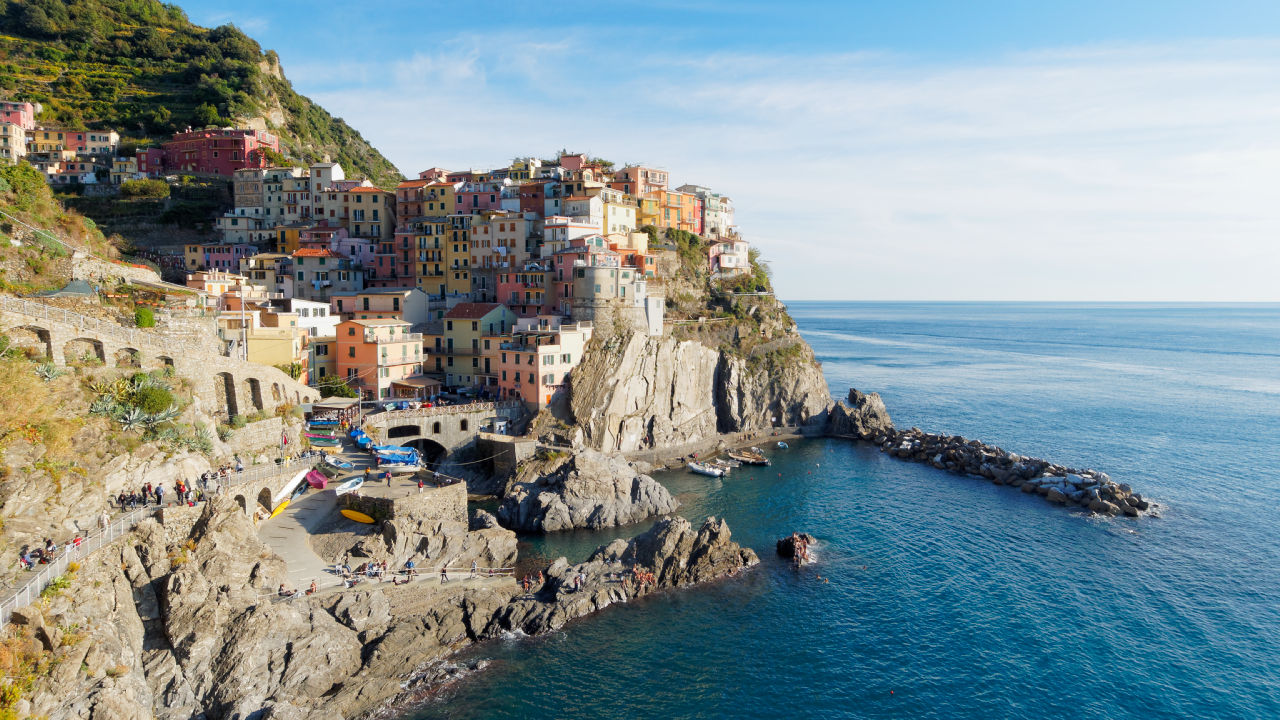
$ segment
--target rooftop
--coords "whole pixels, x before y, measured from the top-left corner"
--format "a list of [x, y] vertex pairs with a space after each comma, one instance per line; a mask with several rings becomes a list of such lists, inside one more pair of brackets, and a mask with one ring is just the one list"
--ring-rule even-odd
[[503, 307], [500, 303], [460, 303], [446, 313], [444, 317], [448, 319], [475, 319], [483, 317], [498, 308]]
[[293, 257], [306, 257], [341, 258], [346, 259], [347, 256], [327, 249], [301, 248], [293, 253]]
[[356, 319], [345, 321], [367, 327], [378, 326], [406, 326], [411, 323], [398, 319], [392, 318], [381, 318], [379, 319]]

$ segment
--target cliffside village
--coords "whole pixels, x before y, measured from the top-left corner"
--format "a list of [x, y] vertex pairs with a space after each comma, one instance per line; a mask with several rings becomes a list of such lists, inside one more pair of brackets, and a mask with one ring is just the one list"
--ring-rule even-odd
[[429, 399], [445, 391], [524, 401], [535, 409], [551, 401], [580, 360], [595, 327], [616, 322], [653, 335], [662, 335], [664, 324], [663, 278], [678, 266], [677, 249], [660, 231], [682, 230], [705, 238], [705, 264], [714, 278], [751, 273], [747, 242], [737, 233], [731, 199], [699, 185], [671, 188], [667, 170], [644, 165], [613, 169], [610, 163], [567, 152], [551, 161], [528, 157], [496, 169], [458, 171], [430, 168], [388, 190], [362, 178], [348, 178], [338, 163], [321, 162], [305, 167], [270, 167], [265, 159], [279, 152], [279, 139], [267, 132], [240, 128], [211, 128], [181, 133], [130, 158], [111, 158], [109, 173], [101, 172], [120, 143], [116, 133], [37, 127], [33, 119], [40, 109], [28, 103], [0, 102], [8, 160], [25, 159], [46, 174], [50, 184], [123, 181], [186, 174], [231, 180], [235, 207], [216, 220], [220, 242], [184, 245], [180, 261], [189, 288], [202, 292], [234, 357], [285, 368], [315, 387], [340, 380], [367, 400]]

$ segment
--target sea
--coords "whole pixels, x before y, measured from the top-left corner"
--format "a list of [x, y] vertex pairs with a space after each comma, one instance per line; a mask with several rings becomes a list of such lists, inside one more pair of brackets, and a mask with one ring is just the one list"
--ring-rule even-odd
[[[889, 458], [873, 447], [830, 438], [768, 448], [772, 467], [739, 469], [721, 480], [672, 471], [655, 476], [682, 501], [681, 514], [698, 523], [709, 514], [727, 518], [735, 539], [758, 552], [762, 564], [739, 577], [614, 606], [544, 637], [508, 637], [473, 647], [462, 659], [483, 665], [409, 711], [407, 718], [1181, 718], [1280, 718], [1280, 305], [928, 304], [791, 303], [790, 311], [821, 362], [833, 396], [842, 398], [850, 387], [881, 394], [897, 426], [958, 434], [1071, 466], [1102, 469], [1156, 503], [1156, 516], [1135, 519], [1089, 517], [1008, 488]], [[646, 529], [643, 525], [600, 532], [576, 532], [521, 540], [524, 556], [584, 560], [597, 545]], [[794, 530], [817, 535], [816, 563], [796, 571], [775, 555], [774, 541]]]

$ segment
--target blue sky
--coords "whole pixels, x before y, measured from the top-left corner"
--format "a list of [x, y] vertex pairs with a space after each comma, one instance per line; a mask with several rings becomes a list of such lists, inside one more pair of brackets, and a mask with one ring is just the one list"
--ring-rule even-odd
[[295, 87], [356, 127], [409, 176], [426, 167], [479, 168], [504, 164], [516, 155], [547, 155], [561, 148], [667, 167], [676, 183], [707, 184], [735, 198], [740, 227], [771, 261], [780, 294], [787, 299], [938, 300], [1280, 300], [1280, 2], [752, 2], [384, 2], [346, 3], [219, 1], [179, 3], [200, 24], [235, 23], [279, 55]]

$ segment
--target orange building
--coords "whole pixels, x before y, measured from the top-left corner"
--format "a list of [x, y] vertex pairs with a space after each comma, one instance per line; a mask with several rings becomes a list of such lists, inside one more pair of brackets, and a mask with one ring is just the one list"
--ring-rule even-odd
[[422, 375], [422, 334], [410, 332], [411, 324], [403, 320], [387, 319], [348, 320], [338, 324], [335, 338], [336, 354], [334, 361], [336, 373], [353, 389], [357, 390], [364, 399], [382, 399], [400, 395], [393, 395], [392, 386], [398, 383], [405, 387], [415, 387], [414, 381], [402, 382]]

